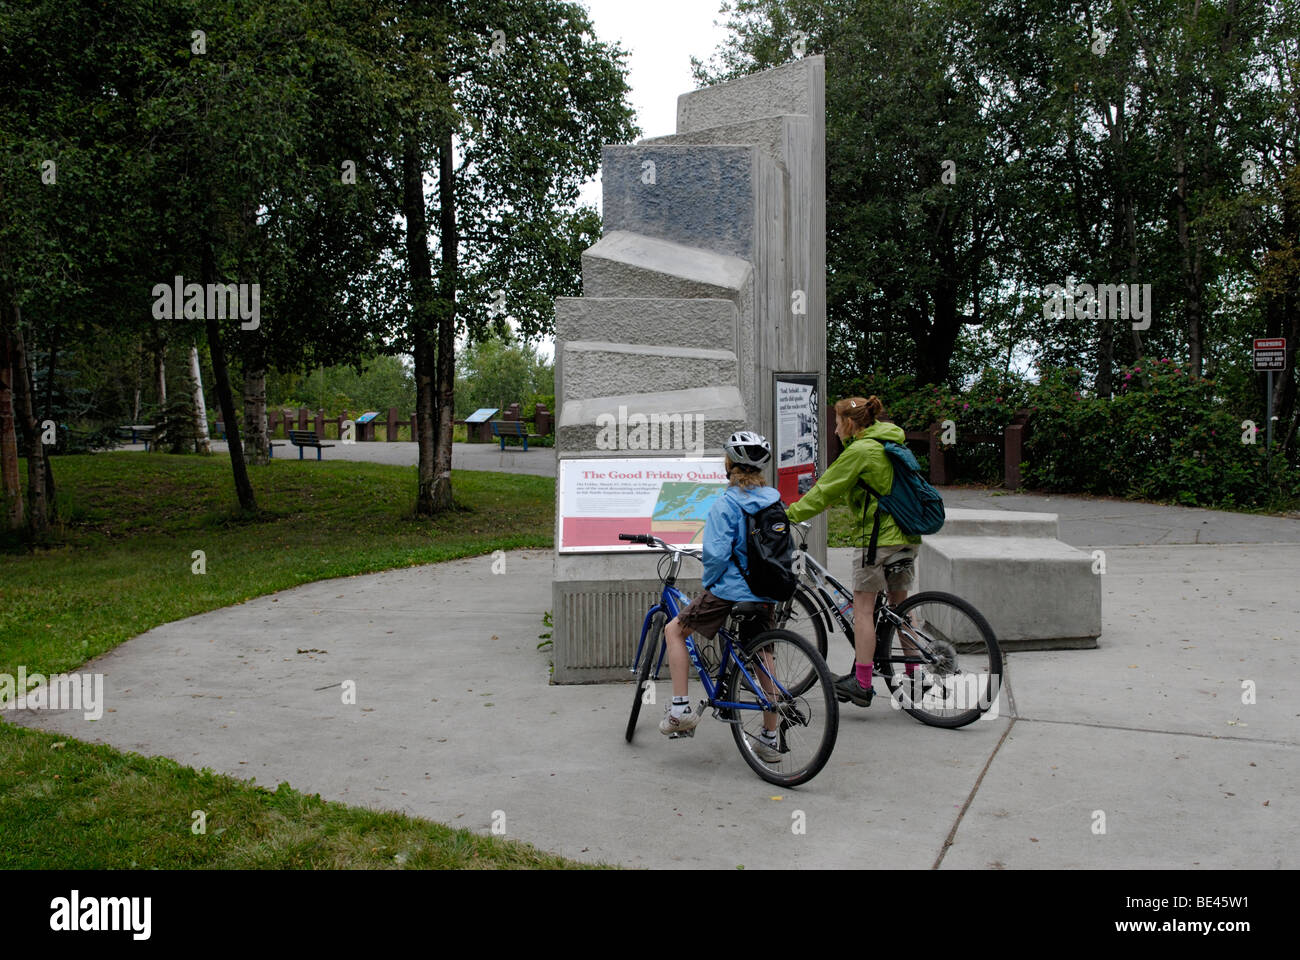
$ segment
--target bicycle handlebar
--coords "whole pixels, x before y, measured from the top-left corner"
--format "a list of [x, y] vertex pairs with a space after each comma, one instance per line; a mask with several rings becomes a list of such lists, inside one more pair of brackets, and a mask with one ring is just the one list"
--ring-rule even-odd
[[659, 548], [672, 553], [679, 553], [695, 557], [701, 548], [697, 547], [692, 549], [689, 545], [685, 546], [670, 544], [652, 535], [640, 534], [630, 534], [620, 533], [619, 540], [643, 544], [647, 546]]

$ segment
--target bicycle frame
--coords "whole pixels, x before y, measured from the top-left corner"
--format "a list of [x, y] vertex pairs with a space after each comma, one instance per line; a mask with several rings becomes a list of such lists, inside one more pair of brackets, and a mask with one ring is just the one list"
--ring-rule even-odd
[[[855, 645], [855, 630], [852, 622], [832, 599], [827, 585], [842, 594], [851, 597], [855, 594], [829, 573], [828, 569], [806, 551], [806, 544], [801, 543], [796, 553], [796, 569], [803, 584], [819, 609], [818, 613], [829, 633], [837, 622], [851, 646]], [[879, 636], [881, 624], [887, 621], [896, 628], [907, 626], [910, 633], [915, 631], [915, 626], [907, 622], [889, 606], [886, 592], [878, 592], [876, 596], [873, 618]], [[906, 664], [911, 663], [922, 664], [933, 661], [933, 657], [918, 648], [919, 657], [883, 657], [879, 644], [873, 662], [879, 666], [896, 663]], [[780, 612], [788, 615], [791, 600], [784, 603]]]
[[[718, 635], [723, 642], [715, 677], [711, 677], [699, 655], [693, 634], [686, 636], [685, 643], [689, 659], [706, 692], [706, 706], [715, 710], [760, 710], [766, 712], [777, 712], [778, 708], [744, 664], [737, 653], [735, 639], [725, 626], [719, 629]], [[672, 556], [669, 572], [663, 583], [659, 602], [650, 608], [645, 616], [631, 671], [635, 675], [643, 654], [654, 657], [654, 651], [645, 651], [646, 641], [654, 617], [661, 612], [665, 617], [665, 624], [675, 619], [690, 600], [675, 585], [682, 558], [688, 552], [664, 543]], [[723, 682], [724, 674], [730, 662], [735, 663], [743, 679], [757, 695], [762, 698], [763, 703], [744, 703], [715, 699]], [[762, 672], [779, 693], [789, 699], [793, 699], [787, 689], [763, 665]], [[657, 681], [667, 649], [666, 637], [659, 645], [658, 659], [650, 678]]]

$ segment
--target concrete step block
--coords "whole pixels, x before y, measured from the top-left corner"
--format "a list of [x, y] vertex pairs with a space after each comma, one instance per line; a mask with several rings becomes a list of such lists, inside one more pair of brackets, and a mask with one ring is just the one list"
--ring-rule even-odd
[[602, 158], [603, 225], [606, 232], [624, 231], [689, 245], [753, 260], [755, 238], [755, 185], [759, 152], [750, 145], [639, 144], [604, 147]]
[[686, 133], [733, 122], [740, 118], [755, 118], [789, 114], [821, 117], [824, 107], [824, 56], [816, 55], [795, 60], [787, 64], [724, 83], [715, 84], [678, 96], [676, 133]]
[[1042, 537], [936, 535], [924, 538], [917, 559], [917, 591], [936, 590], [952, 593], [974, 605], [990, 623], [1003, 650], [1092, 648], [1102, 632], [1101, 583], [1089, 554], [1054, 539]]
[[584, 296], [592, 297], [731, 299], [744, 312], [746, 294], [752, 284], [752, 266], [745, 259], [675, 242], [622, 231], [609, 232], [582, 254]]
[[[708, 386], [681, 390], [627, 394], [568, 400], [561, 407], [557, 424], [557, 455], [563, 458], [662, 455], [666, 456], [721, 455], [723, 444], [731, 434], [746, 427], [747, 420], [739, 390], [734, 386]], [[610, 448], [606, 441], [610, 434], [602, 431], [601, 416], [613, 417], [615, 423], [628, 422], [633, 414], [657, 418], [657, 422], [648, 426], [653, 444], [647, 448], [639, 446], [639, 440], [629, 428], [627, 435], [637, 446], [626, 449]]]
[[728, 299], [636, 298], [629, 297], [587, 297], [583, 298], [557, 298], [556, 303], [556, 345], [569, 341], [597, 341], [632, 344], [696, 346], [705, 345], [734, 350], [737, 332], [738, 315], [735, 303]]
[[787, 122], [792, 118], [782, 114], [730, 122], [669, 135], [644, 139], [640, 143], [646, 145], [708, 144], [713, 145], [755, 145], [774, 160], [783, 161]]
[[1059, 535], [1058, 514], [992, 510], [962, 509], [946, 510], [945, 522], [938, 536], [990, 536], [1023, 537], [1057, 539]]
[[[610, 556], [593, 554], [557, 554], [553, 577], [554, 647], [552, 684], [635, 681], [630, 669], [647, 609], [658, 601], [662, 585], [657, 576], [657, 564], [662, 554], [648, 549], [643, 553], [619, 554], [615, 564]], [[686, 559], [677, 586], [690, 598], [702, 593], [699, 561]], [[642, 721], [647, 731], [661, 718], [666, 700], [642, 708]], [[666, 656], [659, 676], [660, 682], [671, 678]]]
[[734, 351], [696, 348], [584, 341], [566, 341], [563, 351], [563, 392], [560, 401], [618, 394], [631, 386], [642, 385], [652, 386], [659, 392], [692, 389], [702, 384], [739, 387], [738, 362]]

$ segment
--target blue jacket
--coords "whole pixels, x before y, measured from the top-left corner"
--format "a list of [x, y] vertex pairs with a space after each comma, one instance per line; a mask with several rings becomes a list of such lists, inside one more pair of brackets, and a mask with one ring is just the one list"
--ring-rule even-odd
[[747, 524], [744, 514], [753, 513], [779, 500], [780, 496], [775, 488], [764, 486], [748, 490], [738, 486], [728, 486], [710, 509], [703, 535], [703, 586], [720, 599], [736, 602], [774, 602], [769, 598], [755, 596], [750, 589], [732, 556], [734, 550], [739, 562], [747, 570], [746, 544]]

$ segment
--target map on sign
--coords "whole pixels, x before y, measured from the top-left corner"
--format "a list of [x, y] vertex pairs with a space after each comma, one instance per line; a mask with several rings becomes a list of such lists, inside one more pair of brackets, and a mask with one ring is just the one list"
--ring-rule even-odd
[[656, 536], [674, 543], [700, 543], [710, 509], [723, 488], [715, 485], [703, 486], [697, 483], [665, 482], [660, 487], [659, 494], [651, 518], [651, 532]]
[[358, 424], [365, 424], [370, 422], [380, 415], [378, 412], [366, 412], [358, 417], [355, 422]]
[[481, 423], [490, 420], [492, 416], [498, 412], [499, 408], [480, 408], [468, 416], [465, 421], [467, 424], [472, 423]]
[[728, 485], [721, 458], [646, 458], [561, 459], [558, 464], [558, 552], [644, 552], [645, 547], [618, 539], [621, 534], [651, 534], [671, 544], [700, 544], [709, 510]]

